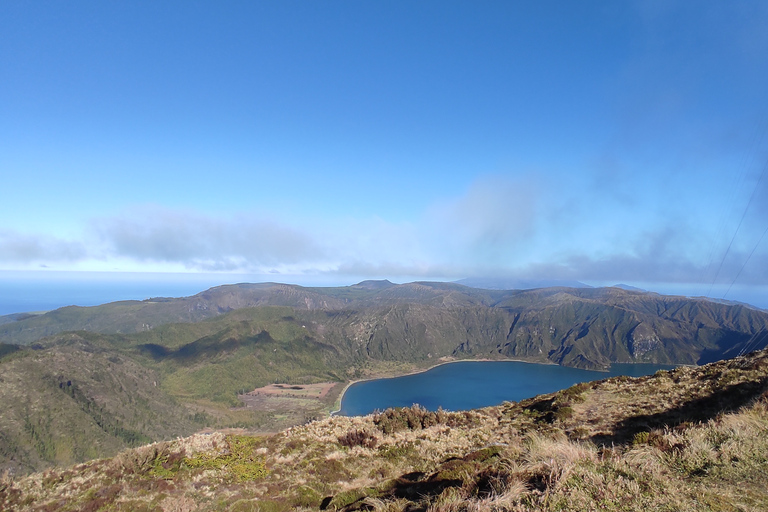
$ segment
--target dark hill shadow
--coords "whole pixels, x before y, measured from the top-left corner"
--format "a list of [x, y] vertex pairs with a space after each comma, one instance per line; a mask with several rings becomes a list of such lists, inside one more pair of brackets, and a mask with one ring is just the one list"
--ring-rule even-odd
[[274, 341], [268, 333], [265, 331], [255, 336], [242, 339], [229, 338], [222, 340], [215, 338], [204, 338], [182, 346], [175, 350], [172, 350], [162, 345], [152, 343], [140, 345], [136, 348], [143, 354], [148, 355], [156, 360], [169, 360], [186, 361], [203, 357], [211, 356], [225, 352], [231, 352], [243, 346], [247, 346], [272, 342]]
[[595, 435], [590, 440], [597, 445], [604, 445], [623, 444], [631, 442], [636, 433], [666, 427], [673, 428], [684, 423], [694, 423], [707, 421], [722, 413], [732, 412], [752, 402], [768, 389], [768, 377], [755, 381], [745, 382], [721, 388], [708, 396], [693, 400], [679, 407], [653, 414], [635, 416], [627, 418], [615, 426], [612, 435]]
[[741, 353], [756, 351], [768, 348], [768, 331], [764, 331], [754, 336], [750, 337], [736, 333], [731, 333], [717, 348], [704, 350], [701, 354], [700, 358], [697, 362], [698, 365], [706, 364], [717, 361], [736, 357]]
[[484, 471], [493, 460], [498, 459], [501, 450], [500, 446], [491, 446], [472, 452], [463, 457], [451, 457], [443, 461], [433, 473], [410, 472], [385, 482], [374, 488], [367, 488], [350, 503], [333, 497], [326, 498], [321, 505], [320, 510], [338, 510], [346, 512], [376, 509], [367, 498], [373, 497], [387, 501], [398, 499], [405, 499], [411, 502], [404, 510], [411, 512], [426, 511], [427, 507], [423, 503], [438, 496], [446, 489], [451, 487], [456, 488], [474, 484], [477, 495], [481, 497], [489, 497], [493, 492], [492, 482], [497, 475], [493, 472]]
[[0, 358], [4, 357], [4, 356], [20, 350], [20, 346], [10, 344], [0, 343]]

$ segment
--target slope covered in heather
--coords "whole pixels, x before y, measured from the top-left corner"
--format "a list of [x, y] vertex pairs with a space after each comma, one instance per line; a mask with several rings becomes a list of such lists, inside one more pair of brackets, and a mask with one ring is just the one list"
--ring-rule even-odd
[[5, 475], [0, 483], [0, 509], [25, 511], [58, 510], [344, 510], [413, 511], [496, 510], [501, 511], [608, 510], [635, 511], [658, 510], [766, 510], [768, 501], [768, 350], [696, 368], [684, 367], [641, 378], [610, 378], [523, 401], [461, 413], [431, 412], [415, 407], [356, 418], [333, 417], [268, 436], [213, 433], [127, 450], [115, 457], [20, 478]]

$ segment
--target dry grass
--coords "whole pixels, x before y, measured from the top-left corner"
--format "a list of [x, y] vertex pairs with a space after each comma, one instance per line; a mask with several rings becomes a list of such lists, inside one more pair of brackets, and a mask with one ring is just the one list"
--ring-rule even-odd
[[[0, 478], [0, 510], [272, 510], [316, 510], [325, 504], [330, 509], [396, 511], [415, 509], [437, 511], [607, 510], [616, 512], [657, 510], [768, 511], [768, 399], [765, 395], [768, 372], [768, 352], [699, 369], [684, 369], [640, 379], [615, 379], [525, 401], [463, 413], [430, 414], [418, 408], [387, 414], [399, 427], [385, 433], [376, 417], [336, 417], [294, 427], [270, 437], [235, 436], [239, 445], [223, 434], [200, 435], [125, 451], [116, 457], [12, 480], [7, 474]], [[235, 448], [244, 467], [198, 464], [189, 461], [224, 460]], [[570, 417], [553, 413], [565, 407], [573, 409]]]

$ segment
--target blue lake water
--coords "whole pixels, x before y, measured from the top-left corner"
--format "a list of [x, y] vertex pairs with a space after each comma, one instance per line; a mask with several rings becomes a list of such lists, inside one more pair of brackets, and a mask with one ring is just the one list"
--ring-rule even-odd
[[561, 366], [508, 361], [465, 361], [441, 365], [421, 373], [400, 377], [358, 382], [349, 387], [343, 397], [339, 414], [349, 416], [363, 415], [390, 407], [405, 407], [418, 404], [430, 410], [436, 410], [440, 407], [449, 411], [466, 410], [499, 404], [505, 401], [518, 401], [541, 394], [555, 392], [577, 383], [597, 380], [620, 375], [637, 376], [650, 375], [661, 369], [672, 369], [670, 365], [636, 364], [614, 364], [608, 372], [584, 370]]

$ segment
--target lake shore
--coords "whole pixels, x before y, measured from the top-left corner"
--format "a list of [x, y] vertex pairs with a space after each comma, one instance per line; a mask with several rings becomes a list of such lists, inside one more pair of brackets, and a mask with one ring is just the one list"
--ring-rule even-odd
[[396, 378], [420, 374], [448, 364], [466, 362], [517, 362], [533, 364], [553, 365], [557, 366], [557, 363], [529, 361], [520, 359], [492, 359], [488, 358], [466, 359], [456, 359], [440, 358], [438, 363], [428, 367], [415, 369], [402, 373], [382, 372], [382, 374], [355, 380], [349, 381], [342, 390], [334, 406], [334, 410], [329, 413], [329, 416], [334, 416], [341, 412], [341, 406], [345, 394], [352, 385], [359, 383], [377, 380]]
[[[639, 377], [652, 374], [659, 370], [668, 370], [680, 365], [663, 365], [652, 363], [615, 363], [603, 370], [575, 368], [556, 364], [550, 361], [536, 361], [516, 359], [479, 358], [442, 360], [428, 367], [410, 369], [398, 372], [377, 372], [364, 378], [348, 382], [340, 393], [331, 416], [342, 414], [344, 399], [348, 401], [345, 413], [353, 416], [366, 415], [377, 410], [384, 410], [390, 407], [407, 407], [416, 402], [432, 411], [442, 406], [445, 410], [468, 410], [497, 404], [506, 400], [515, 402], [544, 393], [550, 393], [581, 382], [589, 382], [617, 376]], [[494, 365], [482, 368], [470, 364], [459, 370], [444, 369], [436, 372], [434, 378], [418, 376], [427, 372], [445, 366], [451, 363], [492, 363], [525, 364], [507, 369]], [[372, 381], [381, 381], [361, 389], [355, 388], [354, 397], [348, 394], [353, 385]], [[407, 383], [385, 381], [414, 375], [415, 380]], [[460, 383], [459, 387], [449, 393], [445, 391]]]

